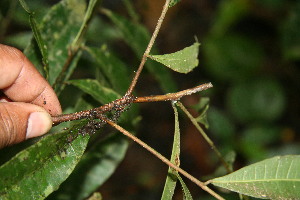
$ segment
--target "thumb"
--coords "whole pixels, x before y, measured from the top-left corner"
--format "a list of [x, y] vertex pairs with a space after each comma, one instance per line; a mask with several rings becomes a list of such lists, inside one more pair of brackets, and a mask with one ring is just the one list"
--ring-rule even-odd
[[50, 114], [45, 110], [41, 107], [32, 104], [19, 102], [7, 102], [3, 103], [0, 103], [0, 148], [7, 146], [24, 141], [26, 139], [39, 136], [44, 134], [49, 131], [52, 125], [52, 120]]

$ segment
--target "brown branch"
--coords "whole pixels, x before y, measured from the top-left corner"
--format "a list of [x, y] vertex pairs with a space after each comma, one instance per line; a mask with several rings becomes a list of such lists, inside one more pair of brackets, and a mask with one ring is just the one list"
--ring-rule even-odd
[[148, 56], [153, 46], [159, 31], [161, 27], [163, 21], [167, 12], [169, 6], [170, 0], [166, 0], [161, 15], [158, 20], [157, 24], [151, 38], [147, 47], [144, 53], [137, 71], [126, 93], [126, 95], [131, 95], [136, 84], [141, 73], [146, 62]]
[[134, 100], [134, 103], [153, 102], [164, 101], [176, 101], [183, 97], [184, 96], [190, 95], [213, 87], [214, 86], [210, 83], [206, 83], [195, 87], [174, 93], [171, 93], [163, 95], [148, 96], [144, 97], [139, 97]]
[[55, 126], [63, 122], [78, 120], [86, 118], [98, 118], [96, 117], [104, 113], [111, 111], [117, 107], [119, 107], [131, 104], [135, 99], [135, 97], [131, 96], [126, 96], [126, 95], [121, 98], [104, 105], [99, 107], [87, 110], [77, 112], [68, 114], [64, 114], [55, 116], [52, 116], [53, 126]]
[[177, 166], [170, 161], [165, 157], [159, 153], [151, 147], [135, 136], [117, 124], [109, 120], [105, 119], [102, 119], [105, 121], [110, 125], [119, 131], [123, 134], [131, 139], [140, 145], [159, 159], [170, 167], [172, 168], [190, 180], [204, 190], [213, 196], [217, 199], [221, 200], [225, 200], [224, 199], [212, 190], [204, 183], [200, 181], [181, 168]]
[[176, 101], [185, 96], [193, 94], [207, 89], [213, 87], [211, 83], [207, 83], [195, 87], [174, 93], [171, 93], [163, 95], [157, 95], [141, 97], [135, 97], [131, 95], [126, 95], [121, 98], [104, 105], [97, 108], [95, 108], [74, 113], [58, 115], [59, 116], [52, 116], [53, 126], [57, 125], [63, 122], [78, 120], [86, 118], [94, 118], [101, 114], [103, 114], [111, 111], [117, 107], [123, 107], [132, 103], [158, 102], [161, 101]]

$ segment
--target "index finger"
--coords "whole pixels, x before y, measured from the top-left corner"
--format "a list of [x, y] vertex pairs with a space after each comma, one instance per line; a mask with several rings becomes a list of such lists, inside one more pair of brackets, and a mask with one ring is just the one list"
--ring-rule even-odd
[[23, 102], [32, 103], [40, 106], [44, 108], [52, 115], [57, 115], [61, 113], [61, 107], [58, 99], [53, 89], [49, 84], [36, 69], [31, 62], [27, 59], [23, 53], [15, 48], [0, 44], [0, 88], [7, 97], [11, 100], [15, 102]]

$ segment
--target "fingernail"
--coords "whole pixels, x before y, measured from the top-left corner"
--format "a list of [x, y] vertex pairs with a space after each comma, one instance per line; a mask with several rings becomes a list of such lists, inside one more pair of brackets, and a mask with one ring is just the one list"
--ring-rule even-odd
[[51, 117], [48, 113], [44, 112], [34, 112], [32, 113], [31, 113], [28, 119], [26, 135], [26, 139], [35, 137], [40, 136], [48, 132], [52, 126], [52, 122]]

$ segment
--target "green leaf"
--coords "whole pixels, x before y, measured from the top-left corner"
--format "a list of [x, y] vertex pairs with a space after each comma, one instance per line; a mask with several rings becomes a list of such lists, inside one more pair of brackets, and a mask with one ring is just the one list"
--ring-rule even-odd
[[163, 64], [173, 70], [177, 72], [184, 73], [188, 73], [193, 70], [196, 66], [198, 66], [199, 61], [198, 60], [199, 47], [200, 43], [196, 42], [194, 44], [181, 50], [174, 53], [161, 55], [149, 55], [148, 57], [154, 60]]
[[109, 52], [104, 48], [98, 49], [100, 48], [85, 48], [85, 49], [91, 56], [96, 62], [97, 66], [100, 70], [100, 72], [104, 78], [108, 81], [110, 86], [119, 93], [122, 94], [126, 92], [130, 84], [130, 78], [127, 68], [126, 64], [119, 59], [113, 54]]
[[[49, 81], [52, 86], [63, 71], [65, 77], [70, 76], [74, 69], [77, 63], [78, 59], [68, 60], [70, 47], [80, 28], [83, 20], [86, 6], [85, 1], [77, 0], [63, 0], [57, 4], [52, 7], [44, 17], [42, 21], [38, 26], [43, 40], [48, 49], [49, 71]], [[34, 43], [33, 39], [25, 50], [25, 53], [29, 59], [37, 68], [43, 74], [43, 67], [40, 61], [41, 60], [39, 52], [36, 47], [35, 41]], [[63, 87], [63, 85], [56, 85], [56, 87]], [[66, 78], [60, 78], [63, 80]]]
[[125, 155], [126, 151], [128, 147], [128, 140], [123, 136], [117, 133], [110, 136], [98, 143], [86, 154], [82, 157], [81, 161], [76, 168], [69, 178], [62, 184], [60, 189], [52, 195], [51, 194], [50, 199], [63, 200], [78, 200], [85, 199], [108, 179], [114, 172], [119, 164], [123, 159]]
[[[108, 10], [103, 10], [104, 14], [106, 14], [109, 18], [119, 29], [122, 35], [124, 40], [127, 44], [135, 53], [138, 59], [142, 57], [145, 50], [150, 40], [150, 35], [146, 28], [140, 24], [134, 23], [119, 15]], [[162, 89], [166, 92], [176, 92], [176, 85], [167, 69], [160, 67], [158, 63], [149, 61], [146, 62], [146, 67], [154, 76], [158, 80], [161, 85]], [[151, 52], [157, 52], [153, 48]]]
[[[86, 199], [93, 192], [103, 184], [114, 172], [124, 157], [128, 148], [128, 140], [121, 134], [113, 134], [99, 141], [98, 135], [98, 131], [93, 139], [93, 136], [90, 143], [94, 145], [85, 153], [73, 172], [67, 180], [61, 185], [59, 189], [50, 196], [49, 195], [49, 199], [62, 200], [77, 200]], [[92, 105], [87, 102], [86, 94], [83, 97], [79, 98], [74, 111], [84, 110], [92, 108]], [[126, 117], [126, 127], [128, 127], [129, 121], [133, 124], [131, 120], [133, 117], [126, 114], [130, 112], [135, 109], [132, 106], [131, 109], [124, 114]], [[132, 115], [135, 117], [137, 115]]]
[[31, 12], [29, 7], [25, 1], [23, 0], [19, 0], [20, 3], [23, 8], [26, 12], [30, 14]]
[[68, 141], [68, 136], [78, 134], [79, 129], [87, 123], [84, 121], [71, 128], [60, 133], [47, 135], [38, 142], [18, 154], [9, 161], [0, 167], [0, 173], [1, 177], [0, 186], [0, 199], [43, 199], [49, 195], [49, 194], [58, 189], [59, 185], [71, 174], [74, 168], [79, 161], [85, 150], [89, 137], [89, 136], [77, 136], [70, 144]]
[[169, 7], [171, 7], [175, 5], [181, 1], [179, 0], [171, 0], [169, 4]]
[[103, 104], [105, 104], [115, 100], [121, 97], [120, 95], [111, 89], [103, 86], [96, 80], [90, 79], [82, 79], [78, 80], [71, 80], [67, 82], [79, 88], [83, 91], [92, 96], [94, 99]]
[[43, 66], [43, 73], [45, 76], [48, 81], [49, 73], [49, 68], [48, 63], [49, 65], [48, 56], [48, 50], [43, 39], [41, 35], [40, 29], [38, 27], [34, 14], [30, 9], [24, 0], [19, 0], [20, 3], [29, 16], [29, 20], [30, 24], [33, 34], [39, 48], [40, 52], [42, 56]]
[[197, 122], [204, 125], [207, 130], [209, 127], [209, 125], [207, 117], [207, 111], [209, 108], [209, 103], [210, 99], [207, 97], [202, 97], [198, 103], [197, 105], [193, 106], [199, 113], [199, 116], [196, 118], [195, 118]]
[[300, 167], [300, 155], [288, 155], [286, 156], [279, 156], [268, 159], [251, 165], [243, 168], [228, 175], [218, 178], [211, 180], [212, 184], [221, 187], [240, 193], [258, 198], [269, 199], [300, 199], [300, 175], [299, 171]]
[[77, 34], [74, 40], [73, 41], [72, 46], [72, 50], [76, 50], [81, 45], [84, 34], [86, 31], [88, 24], [92, 17], [92, 15], [95, 9], [98, 2], [98, 0], [90, 0], [89, 3], [87, 10], [84, 17], [83, 22], [81, 25], [80, 29]]
[[[178, 116], [178, 112], [176, 107], [172, 102], [173, 111], [174, 109], [175, 123], [174, 138], [173, 143], [172, 152], [170, 161], [176, 165], [179, 166], [180, 162], [179, 155], [180, 157], [180, 132]], [[176, 171], [169, 167], [168, 172], [167, 178], [165, 184], [163, 192], [161, 199], [164, 200], [171, 200], [174, 194], [175, 186], [176, 188], [177, 176], [178, 176]]]
[[[236, 158], [236, 152], [235, 152], [231, 150], [223, 156], [226, 163], [227, 163], [230, 170], [231, 171], [233, 171], [234, 165]], [[224, 165], [220, 165], [215, 171], [213, 175], [214, 177], [227, 175], [228, 173], [228, 169], [226, 169]]]
[[98, 0], [90, 0], [89, 3], [88, 7], [84, 16], [84, 18], [79, 31], [78, 32], [75, 38], [72, 43], [72, 44], [69, 45], [68, 54], [69, 54], [66, 62], [61, 71], [58, 75], [53, 85], [54, 88], [56, 93], [59, 94], [64, 88], [64, 82], [68, 80], [74, 69], [75, 68], [80, 56], [81, 56], [81, 51], [79, 50], [80, 46], [84, 44], [84, 40], [83, 37], [87, 29], [89, 23], [91, 19], [93, 13], [96, 7]]
[[12, 46], [19, 47], [17, 48], [23, 49], [27, 46], [28, 42], [32, 37], [32, 32], [30, 31], [26, 32], [23, 32], [15, 34], [12, 34], [6, 37], [5, 38], [4, 43], [8, 44]]
[[226, 0], [228, 1], [223, 1], [219, 3], [219, 6], [218, 11], [216, 15], [216, 18], [213, 25], [211, 29], [211, 36], [215, 36], [220, 37], [225, 34], [228, 30], [232, 26], [237, 22], [241, 20], [249, 11], [250, 7], [250, 4], [248, 0]]
[[293, 60], [298, 61], [300, 60], [300, 38], [299, 34], [300, 28], [300, 2], [298, 1], [294, 4], [289, 11], [288, 16], [283, 20], [283, 24], [281, 28], [281, 39], [283, 55], [284, 55], [285, 59], [293, 61]]
[[[90, 79], [83, 79], [79, 80], [72, 80], [67, 82], [77, 87], [86, 93], [92, 96], [94, 99], [102, 104], [105, 104], [113, 101], [117, 99], [121, 98], [121, 96], [113, 90], [109, 88], [104, 86], [96, 80]], [[126, 124], [130, 123], [133, 125], [139, 121], [139, 118], [137, 117], [138, 111], [136, 106], [132, 106], [130, 110], [129, 110], [125, 113], [122, 114], [119, 120], [120, 123], [126, 123]]]
[[177, 177], [179, 180], [181, 184], [184, 195], [184, 200], [193, 200], [192, 196], [189, 190], [181, 177], [177, 172]]

